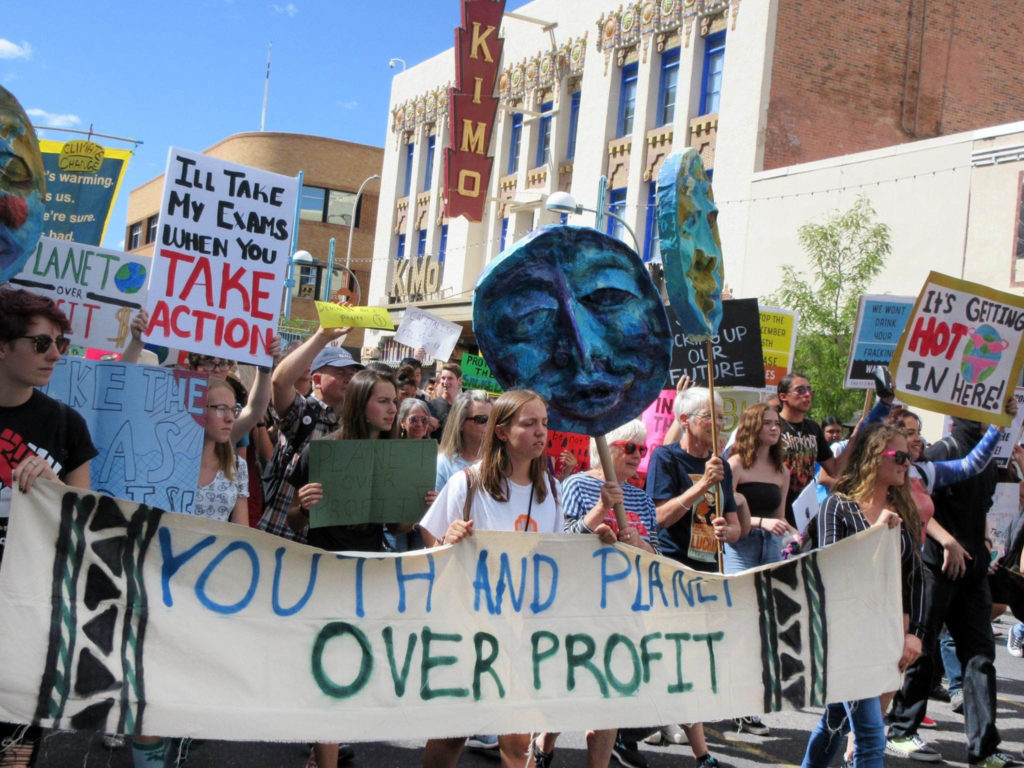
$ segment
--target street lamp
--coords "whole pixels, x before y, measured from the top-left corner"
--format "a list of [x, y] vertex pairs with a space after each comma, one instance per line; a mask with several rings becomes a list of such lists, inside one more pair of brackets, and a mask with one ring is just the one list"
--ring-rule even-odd
[[311, 253], [305, 250], [299, 250], [294, 253], [289, 261], [285, 286], [286, 291], [285, 296], [284, 317], [290, 318], [293, 290], [295, 285], [294, 274], [294, 268], [296, 264], [310, 265], [316, 262]]
[[350, 217], [349, 233], [345, 263], [345, 267], [349, 275], [353, 275], [350, 268], [352, 243], [355, 220], [358, 210], [359, 202], [365, 186], [372, 181], [381, 179], [380, 174], [375, 174], [363, 180], [357, 192]]
[[394, 69], [397, 62], [402, 64], [402, 71], [405, 71], [406, 67], [406, 63], [404, 59], [396, 57], [392, 57], [389, 62], [389, 68]]
[[[555, 191], [548, 196], [544, 206], [546, 210], [562, 214], [571, 214], [578, 215], [585, 211], [595, 213], [597, 217], [596, 227], [600, 228], [602, 215], [607, 215], [618, 221], [629, 233], [634, 241], [637, 252], [639, 253], [639, 246], [637, 238], [629, 224], [620, 216], [610, 211], [600, 211], [596, 209], [586, 207], [578, 203], [572, 195], [563, 191]], [[603, 176], [601, 182], [601, 188], [606, 183]], [[599, 199], [604, 197], [599, 194]]]

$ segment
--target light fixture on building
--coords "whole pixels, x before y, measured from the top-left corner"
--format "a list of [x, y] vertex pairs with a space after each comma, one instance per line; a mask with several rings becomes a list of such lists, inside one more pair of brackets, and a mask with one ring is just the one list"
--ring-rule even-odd
[[290, 318], [293, 290], [295, 285], [294, 274], [294, 269], [296, 264], [305, 265], [311, 265], [315, 263], [315, 260], [311, 253], [305, 250], [299, 250], [294, 253], [289, 261], [287, 274], [287, 278], [285, 282], [285, 302], [283, 314], [285, 318]]
[[589, 208], [579, 204], [571, 194], [563, 191], [555, 191], [548, 196], [544, 206], [546, 210], [557, 213], [579, 215], [585, 211], [593, 213], [600, 217], [606, 215], [618, 221], [629, 233], [634, 241], [637, 252], [639, 253], [639, 246], [637, 238], [629, 224], [619, 215], [607, 210], [600, 212], [593, 208]]
[[396, 63], [401, 63], [403, 72], [406, 68], [406, 63], [404, 59], [396, 57], [394, 57], [389, 60], [389, 68], [394, 69]]

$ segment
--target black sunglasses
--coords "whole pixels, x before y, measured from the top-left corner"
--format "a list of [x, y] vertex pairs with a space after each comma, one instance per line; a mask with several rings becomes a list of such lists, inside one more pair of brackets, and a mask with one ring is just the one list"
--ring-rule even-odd
[[477, 415], [475, 416], [467, 416], [465, 421], [471, 421], [477, 424], [482, 425], [486, 424], [489, 417], [485, 415]]
[[903, 451], [891, 450], [882, 452], [882, 456], [891, 456], [897, 465], [903, 465], [910, 461], [911, 457], [910, 453]]
[[30, 339], [33, 343], [35, 352], [39, 354], [45, 354], [49, 349], [52, 344], [56, 343], [57, 349], [60, 354], [65, 354], [70, 345], [70, 339], [62, 335], [54, 339], [50, 336], [45, 334], [30, 336], [19, 336], [15, 338], [25, 338]]

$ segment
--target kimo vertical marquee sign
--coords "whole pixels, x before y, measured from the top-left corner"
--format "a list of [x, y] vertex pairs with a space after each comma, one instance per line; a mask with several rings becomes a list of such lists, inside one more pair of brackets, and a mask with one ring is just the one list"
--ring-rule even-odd
[[456, 83], [449, 93], [449, 108], [451, 145], [445, 151], [445, 214], [449, 217], [464, 216], [471, 221], [481, 222], [493, 157], [489, 153], [498, 99], [493, 95], [504, 42], [497, 36], [504, 9], [504, 0], [462, 0], [462, 25], [455, 29], [455, 47]]

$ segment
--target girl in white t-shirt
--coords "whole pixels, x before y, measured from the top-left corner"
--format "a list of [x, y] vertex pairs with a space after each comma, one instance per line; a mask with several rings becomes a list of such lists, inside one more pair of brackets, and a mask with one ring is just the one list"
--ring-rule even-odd
[[[481, 450], [481, 461], [453, 475], [419, 524], [426, 546], [457, 543], [477, 530], [511, 530], [537, 532], [563, 532], [563, 520], [558, 483], [548, 472], [545, 451], [547, 440], [547, 412], [545, 403], [536, 393], [528, 390], [513, 390], [504, 393], [496, 400], [489, 416]], [[432, 768], [456, 765], [466, 738], [429, 739], [424, 752], [423, 764]], [[505, 734], [498, 737], [503, 768], [522, 768], [530, 745], [530, 734]], [[471, 474], [473, 487], [471, 504], [466, 515], [467, 484]]]

